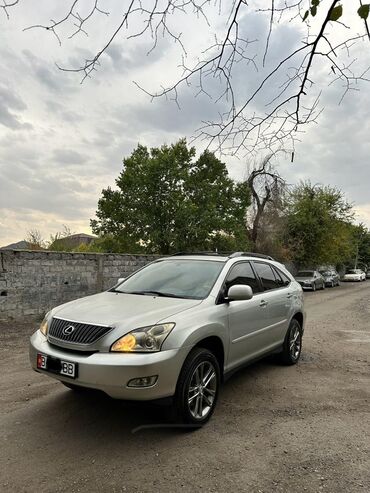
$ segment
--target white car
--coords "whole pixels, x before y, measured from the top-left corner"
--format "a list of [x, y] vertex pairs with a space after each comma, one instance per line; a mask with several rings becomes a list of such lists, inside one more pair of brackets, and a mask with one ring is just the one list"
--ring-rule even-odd
[[346, 281], [365, 281], [366, 279], [366, 274], [360, 269], [351, 269], [344, 275], [343, 280]]

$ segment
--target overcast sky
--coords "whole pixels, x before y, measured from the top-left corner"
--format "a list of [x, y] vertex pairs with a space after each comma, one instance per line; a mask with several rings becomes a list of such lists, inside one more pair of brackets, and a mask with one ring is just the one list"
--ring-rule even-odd
[[[153, 101], [134, 85], [133, 80], [152, 91], [175, 80], [179, 72], [180, 47], [168, 39], [160, 39], [157, 47], [150, 55], [146, 55], [151, 46], [149, 38], [126, 40], [124, 32], [101, 59], [101, 66], [92, 79], [80, 84], [81, 76], [58, 71], [54, 62], [67, 66], [74, 66], [101, 47], [120, 18], [121, 2], [104, 2], [111, 12], [109, 18], [101, 17], [89, 27], [89, 37], [81, 35], [68, 40], [73, 26], [67, 26], [62, 33], [62, 47], [49, 31], [34, 30], [22, 31], [27, 26], [62, 17], [69, 2], [39, 1], [37, 10], [31, 0], [21, 0], [19, 5], [9, 10], [10, 20], [0, 11], [0, 246], [24, 239], [29, 229], [39, 229], [46, 239], [67, 225], [75, 232], [90, 232], [89, 219], [93, 218], [101, 190], [113, 184], [122, 166], [122, 157], [129, 155], [138, 142], [150, 147], [173, 142], [180, 137], [191, 137], [203, 120], [214, 118], [225, 107], [202, 95], [195, 99], [192, 90], [184, 88], [179, 94], [181, 110], [173, 102], [162, 99]], [[353, 91], [338, 105], [343, 89], [338, 85], [328, 87], [325, 75], [331, 67], [321, 65], [314, 67], [315, 75], [322, 84], [321, 106], [325, 109], [316, 123], [306, 129], [296, 147], [294, 163], [280, 153], [275, 162], [288, 182], [295, 183], [301, 179], [339, 187], [355, 205], [359, 220], [370, 226], [370, 86], [362, 85], [360, 91]], [[182, 17], [175, 22], [174, 27], [181, 27], [189, 54], [188, 60], [211, 40], [214, 30], [222, 32], [225, 27], [225, 16], [211, 16], [211, 29], [200, 19]], [[300, 24], [281, 24], [272, 34], [269, 64], [276, 61], [301, 40]], [[244, 19], [243, 29], [250, 39], [264, 40], [267, 32], [267, 17], [250, 15]], [[225, 157], [231, 176], [237, 180], [245, 177], [247, 166], [263, 157], [263, 153], [252, 158], [241, 154], [237, 157]], [[241, 68], [235, 75], [235, 83], [241, 93], [253, 89], [261, 74]], [[355, 54], [364, 66], [370, 62], [368, 40]], [[257, 42], [254, 53], [261, 57], [263, 44]], [[200, 152], [203, 144], [199, 142], [196, 146]]]

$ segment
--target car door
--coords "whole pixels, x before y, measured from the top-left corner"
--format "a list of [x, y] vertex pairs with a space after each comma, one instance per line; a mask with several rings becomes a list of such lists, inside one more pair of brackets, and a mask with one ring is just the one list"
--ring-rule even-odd
[[263, 291], [261, 295], [262, 300], [265, 304], [264, 312], [265, 324], [265, 330], [261, 334], [260, 343], [263, 347], [265, 351], [281, 344], [284, 340], [288, 328], [291, 308], [291, 303], [292, 293], [290, 287], [290, 280], [283, 280], [283, 276], [277, 274], [277, 270], [271, 265], [261, 261], [253, 261], [253, 267], [262, 284]]
[[227, 367], [231, 369], [256, 357], [261, 351], [261, 346], [260, 335], [265, 326], [264, 305], [261, 305], [261, 298], [259, 295], [261, 288], [260, 284], [253, 270], [249, 261], [242, 261], [233, 265], [226, 277], [223, 288], [226, 294], [230, 287], [237, 284], [248, 285], [252, 288], [254, 295], [252, 299], [243, 301], [231, 301], [228, 305], [228, 323], [230, 343], [229, 348]]
[[314, 271], [314, 282], [316, 286], [317, 289], [320, 289], [322, 286], [322, 284], [319, 273], [316, 271]]

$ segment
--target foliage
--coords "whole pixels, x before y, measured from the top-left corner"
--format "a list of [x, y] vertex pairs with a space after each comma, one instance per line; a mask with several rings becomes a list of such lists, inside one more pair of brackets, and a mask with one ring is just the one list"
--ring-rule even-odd
[[48, 245], [48, 250], [55, 251], [70, 251], [74, 248], [70, 245], [68, 241], [68, 237], [75, 233], [73, 233], [68, 225], [64, 225], [62, 231], [50, 235], [50, 239]]
[[343, 263], [354, 257], [353, 226], [351, 222], [353, 218], [352, 205], [345, 200], [342, 192], [333, 187], [313, 185], [309, 182], [303, 182], [293, 189], [287, 200], [286, 216], [287, 226], [285, 242], [289, 245], [293, 260], [300, 266], [316, 266], [320, 264], [334, 264]]
[[27, 232], [27, 234], [25, 240], [28, 244], [28, 248], [31, 250], [42, 250], [46, 248], [46, 243], [39, 229], [32, 229]]
[[228, 175], [226, 166], [209, 151], [204, 151], [199, 158], [195, 160], [195, 149], [187, 147], [187, 142], [183, 139], [172, 145], [148, 150], [146, 146], [139, 145], [123, 162], [123, 169], [116, 181], [117, 189], [108, 188], [104, 190], [98, 204], [97, 219], [91, 221], [93, 232], [99, 235], [111, 235], [115, 238], [122, 238], [136, 249], [141, 247], [150, 252], [166, 254], [177, 251], [240, 248], [244, 248], [246, 244], [246, 234], [244, 222], [245, 210], [249, 203], [249, 191], [243, 183], [236, 184]]
[[353, 234], [355, 249], [355, 255], [353, 260], [350, 266], [353, 267], [365, 268], [366, 269], [370, 267], [370, 231], [362, 224], [353, 227]]
[[111, 234], [108, 234], [100, 237], [88, 244], [81, 244], [73, 250], [84, 253], [126, 253], [128, 252], [133, 254], [140, 253], [145, 253], [144, 247], [131, 241], [127, 238], [123, 236], [115, 236]]

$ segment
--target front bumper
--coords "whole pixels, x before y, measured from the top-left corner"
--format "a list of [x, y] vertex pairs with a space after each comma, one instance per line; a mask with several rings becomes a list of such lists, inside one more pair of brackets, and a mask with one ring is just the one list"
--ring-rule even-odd
[[302, 288], [303, 289], [312, 289], [312, 284], [310, 283], [306, 283], [301, 281], [301, 282], [298, 281]]
[[[151, 353], [95, 353], [86, 355], [69, 351], [50, 345], [46, 338], [38, 331], [31, 335], [29, 351], [31, 366], [36, 371], [65, 382], [102, 391], [114, 398], [132, 400], [151, 400], [168, 397], [174, 395], [179, 374], [185, 359], [191, 348], [187, 347]], [[74, 379], [37, 369], [37, 352], [79, 364], [78, 365], [78, 377]], [[151, 387], [135, 388], [127, 387], [128, 381], [134, 378], [142, 377], [158, 375], [157, 383]]]

